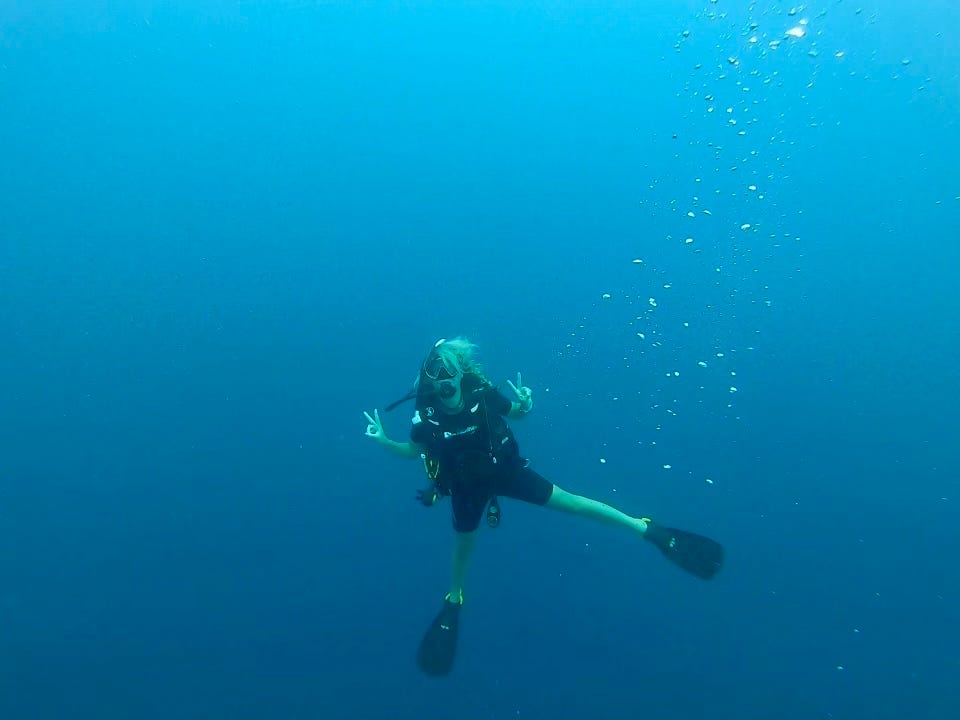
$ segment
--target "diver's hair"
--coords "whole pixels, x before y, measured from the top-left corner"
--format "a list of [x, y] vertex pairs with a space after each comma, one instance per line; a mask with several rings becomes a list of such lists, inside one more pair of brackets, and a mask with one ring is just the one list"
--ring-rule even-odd
[[465, 374], [473, 374], [485, 380], [478, 358], [479, 347], [463, 336], [459, 336], [444, 342], [436, 348], [436, 353], [443, 358], [451, 361]]

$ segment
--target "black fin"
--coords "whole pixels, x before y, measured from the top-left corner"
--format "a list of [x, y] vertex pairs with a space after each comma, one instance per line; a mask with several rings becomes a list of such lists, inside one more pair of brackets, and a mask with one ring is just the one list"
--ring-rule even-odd
[[423, 638], [417, 653], [417, 664], [425, 674], [433, 676], [442, 676], [448, 674], [452, 668], [455, 657], [457, 644], [460, 604], [444, 600], [443, 607], [434, 619]]
[[706, 580], [712, 579], [722, 567], [724, 560], [724, 547], [713, 540], [697, 534], [664, 526], [648, 521], [648, 527], [644, 537], [657, 546], [667, 559], [693, 575]]

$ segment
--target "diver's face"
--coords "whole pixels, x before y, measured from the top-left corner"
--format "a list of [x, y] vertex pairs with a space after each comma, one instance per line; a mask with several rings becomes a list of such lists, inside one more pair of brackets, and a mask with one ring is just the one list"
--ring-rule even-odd
[[431, 381], [442, 404], [448, 408], [456, 408], [461, 403], [461, 387], [462, 371], [450, 358], [446, 358], [439, 354], [436, 354], [425, 363], [424, 372], [427, 378]]

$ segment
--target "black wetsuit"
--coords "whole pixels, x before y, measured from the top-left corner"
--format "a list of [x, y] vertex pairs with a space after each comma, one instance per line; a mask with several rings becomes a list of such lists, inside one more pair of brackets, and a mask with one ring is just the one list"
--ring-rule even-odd
[[540, 505], [546, 504], [553, 491], [553, 484], [528, 467], [527, 461], [520, 457], [518, 445], [504, 417], [511, 410], [511, 402], [495, 388], [474, 374], [465, 374], [460, 382], [464, 408], [454, 415], [443, 409], [437, 396], [425, 394], [417, 397], [417, 412], [411, 432], [412, 441], [425, 447], [429, 458], [438, 463], [437, 483], [442, 493], [451, 495], [454, 527], [458, 532], [471, 532], [477, 528], [489, 500], [494, 496], [509, 497]]

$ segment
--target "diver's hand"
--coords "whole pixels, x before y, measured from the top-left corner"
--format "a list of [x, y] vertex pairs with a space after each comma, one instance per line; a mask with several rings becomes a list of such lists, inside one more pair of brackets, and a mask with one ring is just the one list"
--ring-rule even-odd
[[423, 451], [421, 447], [417, 444], [412, 442], [398, 442], [391, 439], [385, 433], [382, 422], [379, 415], [379, 411], [375, 409], [373, 415], [365, 411], [364, 415], [368, 423], [366, 427], [365, 435], [375, 440], [378, 444], [402, 457], [409, 458], [414, 458], [420, 456]]
[[511, 381], [507, 381], [515, 395], [517, 396], [521, 412], [525, 414], [531, 411], [533, 406], [532, 391], [529, 387], [522, 385], [521, 372], [518, 372], [516, 386]]
[[441, 496], [439, 491], [435, 485], [431, 485], [426, 488], [418, 490], [416, 494], [416, 500], [426, 507], [430, 507], [436, 504], [439, 500]]
[[372, 438], [381, 444], [385, 444], [389, 443], [389, 439], [386, 434], [379, 416], [379, 412], [376, 408], [372, 417], [368, 412], [364, 411], [365, 418], [368, 422], [365, 434], [368, 437]]

